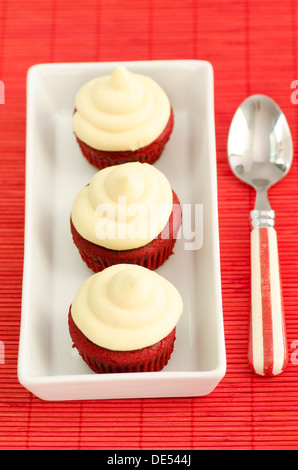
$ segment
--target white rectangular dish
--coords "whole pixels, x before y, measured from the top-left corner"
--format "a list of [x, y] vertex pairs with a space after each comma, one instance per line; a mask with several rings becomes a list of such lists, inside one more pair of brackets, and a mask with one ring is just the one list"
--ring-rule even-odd
[[183, 226], [173, 254], [157, 271], [176, 286], [183, 298], [184, 311], [178, 325], [174, 352], [167, 366], [161, 372], [111, 374], [98, 375], [91, 371], [72, 346], [67, 323], [68, 310], [74, 295], [83, 281], [93, 273], [82, 261], [72, 241], [69, 218], [73, 198], [97, 170], [89, 164], [81, 154], [73, 133], [71, 123], [76, 92], [83, 83], [94, 77], [111, 73], [117, 63], [79, 63], [41, 64], [30, 67], [27, 78], [26, 208], [25, 221], [25, 246], [22, 307], [18, 368], [19, 382], [32, 393], [43, 400], [107, 399], [124, 398], [202, 396], [210, 393], [225, 375], [226, 361], [222, 308], [218, 224], [215, 132], [214, 124], [213, 71], [211, 64], [204, 61], [152, 61], [122, 62], [129, 70], [150, 76], [160, 84], [169, 96], [175, 115], [174, 131], [161, 157], [155, 165], [166, 174], [185, 211], [191, 210], [194, 236], [190, 239], [189, 227]]

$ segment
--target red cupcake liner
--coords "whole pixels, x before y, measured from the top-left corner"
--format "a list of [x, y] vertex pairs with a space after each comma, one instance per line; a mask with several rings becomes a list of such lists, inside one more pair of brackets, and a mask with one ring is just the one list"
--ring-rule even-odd
[[106, 248], [91, 242], [83, 238], [78, 232], [70, 219], [70, 224], [73, 241], [77, 248], [80, 254], [82, 259], [87, 265], [91, 269], [95, 272], [99, 272], [108, 267], [115, 264], [136, 264], [147, 268], [151, 270], [155, 270], [160, 266], [173, 254], [173, 250], [176, 242], [177, 236], [182, 220], [182, 213], [180, 203], [176, 194], [173, 190], [173, 209], [167, 224], [161, 233], [153, 240], [145, 246], [133, 249], [117, 251]]
[[73, 342], [74, 347], [78, 350], [79, 354], [93, 372], [104, 374], [108, 373], [141, 372], [160, 371], [166, 366], [172, 354], [176, 337], [176, 327], [163, 339], [151, 346], [140, 349], [128, 351], [114, 351], [99, 346], [90, 341], [79, 329], [74, 322], [71, 315], [71, 305], [70, 307], [68, 317], [69, 332]]
[[91, 164], [99, 169], [102, 169], [108, 166], [130, 162], [139, 162], [152, 164], [158, 160], [172, 132], [174, 124], [174, 117], [172, 109], [169, 120], [165, 128], [159, 137], [155, 141], [148, 145], [134, 151], [110, 151], [98, 150], [91, 147], [76, 136], [76, 139], [80, 147], [82, 153], [89, 162]]

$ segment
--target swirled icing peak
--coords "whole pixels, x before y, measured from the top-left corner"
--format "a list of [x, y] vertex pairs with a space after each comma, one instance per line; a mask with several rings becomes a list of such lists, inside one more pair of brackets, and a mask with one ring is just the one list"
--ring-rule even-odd
[[167, 280], [155, 272], [137, 265], [118, 264], [110, 267], [101, 272], [91, 276], [81, 285], [74, 298], [71, 309], [72, 317], [77, 326], [86, 337], [95, 344], [108, 349], [121, 351], [139, 349], [156, 343], [168, 335], [176, 325], [183, 311], [183, 301], [177, 289]]
[[92, 178], [89, 185], [85, 186], [76, 196], [73, 203], [71, 214], [73, 224], [82, 237], [91, 242], [110, 249], [119, 250], [124, 250], [136, 248], [146, 245], [160, 234], [168, 222], [173, 208], [173, 195], [171, 186], [165, 175], [155, 167], [146, 163], [130, 162], [124, 164], [107, 167], [97, 172]]
[[142, 173], [141, 168], [144, 168], [137, 165], [128, 165], [124, 166], [120, 165], [119, 166], [115, 166], [113, 171], [109, 172], [105, 182], [105, 186], [108, 196], [114, 201], [118, 201], [119, 196], [124, 196], [127, 198], [127, 202], [137, 201], [144, 194], [145, 186], [145, 182]]
[[162, 133], [170, 117], [170, 103], [168, 97], [157, 83], [147, 76], [132, 73], [122, 66], [117, 66], [111, 75], [107, 75], [92, 79], [83, 85], [77, 93], [75, 103], [76, 111], [73, 117], [73, 129], [78, 138], [95, 149], [111, 151], [120, 151], [135, 150], [150, 144]]

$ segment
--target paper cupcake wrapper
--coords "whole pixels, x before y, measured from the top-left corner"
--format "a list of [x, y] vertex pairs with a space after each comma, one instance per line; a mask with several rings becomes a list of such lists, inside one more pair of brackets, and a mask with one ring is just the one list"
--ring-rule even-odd
[[136, 264], [152, 270], [154, 270], [161, 266], [173, 253], [176, 240], [169, 240], [167, 245], [160, 251], [149, 254], [148, 252], [141, 256], [136, 256], [132, 254], [133, 250], [127, 250], [131, 253], [122, 252], [113, 252], [107, 257], [99, 257], [90, 252], [86, 252], [84, 249], [78, 248], [80, 254], [82, 259], [87, 265], [91, 269], [95, 272], [99, 272], [112, 265], [119, 264]]
[[153, 359], [140, 363], [136, 364], [116, 365], [112, 363], [102, 363], [94, 357], [92, 358], [87, 354], [80, 354], [82, 358], [86, 363], [90, 369], [99, 374], [115, 373], [144, 372], [156, 372], [162, 370], [168, 363], [170, 358], [173, 351], [173, 346], [164, 351], [160, 356]]
[[172, 354], [176, 337], [176, 327], [163, 339], [154, 345], [131, 351], [113, 351], [96, 345], [89, 340], [84, 335], [75, 324], [71, 315], [71, 305], [68, 314], [69, 331], [74, 345], [82, 358], [93, 372], [104, 374], [108, 373], [147, 372], [160, 371], [166, 366]]

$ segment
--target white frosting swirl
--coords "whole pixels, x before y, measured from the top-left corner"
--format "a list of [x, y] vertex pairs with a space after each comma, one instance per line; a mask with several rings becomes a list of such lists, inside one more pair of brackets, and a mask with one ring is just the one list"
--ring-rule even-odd
[[117, 264], [110, 267], [99, 273], [92, 275], [80, 287], [74, 298], [71, 309], [71, 314], [74, 322], [80, 330], [90, 341], [104, 348], [121, 351], [138, 349], [152, 345], [164, 338], [174, 329], [183, 311], [183, 301], [177, 289], [167, 280], [155, 272], [137, 265]]
[[168, 222], [173, 206], [173, 198], [172, 189], [169, 182], [163, 173], [155, 167], [146, 163], [131, 162], [123, 164], [107, 167], [97, 172], [92, 178], [89, 185], [83, 188], [77, 195], [74, 200], [71, 213], [72, 223], [81, 236], [89, 241], [109, 249], [118, 250], [124, 250], [136, 248], [146, 245], [160, 234]]
[[158, 84], [150, 78], [143, 75], [132, 73], [122, 66], [117, 66], [111, 75], [98, 77], [87, 82], [77, 93], [75, 103], [76, 111], [73, 117], [73, 129], [78, 138], [97, 150], [118, 151], [135, 150], [150, 144], [162, 133], [169, 119], [171, 109], [168, 97]]

